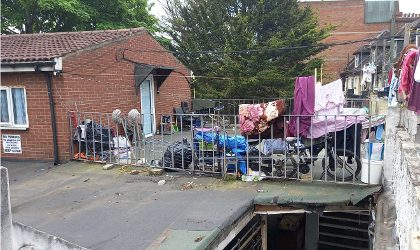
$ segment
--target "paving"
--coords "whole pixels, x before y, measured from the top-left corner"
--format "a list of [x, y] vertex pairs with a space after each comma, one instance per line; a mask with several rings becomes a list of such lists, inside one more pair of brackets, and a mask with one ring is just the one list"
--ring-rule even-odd
[[[174, 172], [167, 172], [161, 176], [132, 175], [122, 171], [119, 167], [109, 170], [103, 170], [102, 165], [79, 162], [72, 162], [56, 167], [48, 163], [34, 162], [8, 162], [3, 160], [2, 165], [9, 169], [13, 220], [17, 221], [91, 249], [139, 249], [168, 248], [168, 238], [176, 241], [188, 239], [191, 246], [204, 244], [229, 222], [237, 218], [249, 208], [257, 191], [256, 183], [248, 183], [225, 181], [212, 177], [180, 175]], [[158, 186], [158, 181], [165, 179], [165, 185]]]

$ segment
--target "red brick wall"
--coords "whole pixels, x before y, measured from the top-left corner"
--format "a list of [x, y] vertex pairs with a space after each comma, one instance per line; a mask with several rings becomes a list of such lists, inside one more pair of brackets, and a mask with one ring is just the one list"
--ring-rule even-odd
[[[68, 110], [77, 110], [81, 112], [97, 112], [110, 113], [118, 107], [125, 115], [133, 108], [140, 110], [140, 95], [135, 91], [134, 82], [134, 64], [122, 59], [121, 49], [129, 49], [136, 52], [124, 51], [125, 57], [138, 62], [171, 67], [184, 74], [188, 74], [187, 69], [169, 53], [160, 53], [138, 52], [142, 50], [164, 50], [147, 32], [124, 40], [93, 49], [81, 51], [63, 58], [63, 73], [59, 76], [54, 76], [52, 82], [57, 122], [59, 153], [59, 157], [61, 161], [70, 159], [70, 149], [69, 140], [70, 136], [68, 116]], [[21, 155], [3, 154], [2, 157], [9, 158], [53, 159], [52, 138], [47, 89], [44, 75], [8, 73], [2, 75], [2, 85], [25, 85], [27, 90], [28, 108], [30, 127], [27, 131], [10, 131], [2, 130], [2, 133], [22, 134], [22, 148], [23, 152]], [[191, 96], [188, 80], [181, 74], [173, 71], [159, 89], [159, 95], [155, 87], [155, 95], [156, 117], [158, 125], [161, 113], [172, 113], [173, 107], [179, 106], [181, 101], [190, 100]], [[99, 115], [94, 115], [93, 119], [99, 122]]]
[[[390, 23], [365, 24], [364, 19], [364, 0], [347, 0], [343, 1], [321, 1], [300, 3], [304, 6], [310, 6], [319, 17], [320, 26], [332, 25], [336, 27], [331, 36], [323, 41], [325, 43], [331, 43], [355, 40], [359, 40], [367, 38], [374, 38], [377, 34], [386, 29], [390, 30]], [[344, 68], [348, 61], [348, 57], [352, 58], [354, 52], [362, 45], [368, 43], [357, 43], [349, 45], [337, 46], [331, 48], [319, 54], [319, 56], [325, 60], [324, 70], [324, 74], [323, 78], [327, 81], [333, 80], [339, 78], [339, 74]]]
[[[1, 148], [1, 158], [16, 158], [20, 159], [24, 158], [41, 159], [53, 159], [53, 152], [51, 126], [50, 114], [46, 79], [44, 74], [30, 73], [1, 73], [1, 80], [2, 86], [14, 86], [25, 87], [26, 91], [28, 117], [29, 123], [29, 128], [26, 130], [1, 130], [1, 134], [6, 134], [21, 135], [22, 154], [3, 154], [3, 148]], [[2, 144], [2, 140], [0, 140], [0, 144]]]

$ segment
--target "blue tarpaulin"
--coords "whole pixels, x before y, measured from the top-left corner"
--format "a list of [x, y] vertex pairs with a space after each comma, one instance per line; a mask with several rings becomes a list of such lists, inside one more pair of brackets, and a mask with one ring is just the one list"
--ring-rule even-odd
[[[237, 158], [238, 166], [237, 166], [241, 172], [241, 173], [246, 174], [247, 172], [246, 159], [244, 159], [248, 146], [248, 144], [244, 136], [238, 135], [230, 136], [223, 134], [216, 133], [212, 131], [209, 132], [197, 131], [194, 137], [194, 144], [195, 150], [199, 151], [199, 142], [203, 141], [207, 143], [211, 143], [217, 145], [217, 147], [221, 149], [225, 149], [224, 154], [230, 153], [230, 157], [234, 157]], [[236, 166], [231, 166], [234, 168]]]

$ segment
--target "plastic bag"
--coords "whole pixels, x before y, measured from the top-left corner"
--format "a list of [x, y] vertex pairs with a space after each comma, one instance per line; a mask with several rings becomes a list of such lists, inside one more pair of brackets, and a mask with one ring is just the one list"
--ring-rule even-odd
[[167, 147], [167, 148], [164, 154], [163, 165], [164, 167], [169, 168], [181, 168], [188, 169], [190, 164], [192, 163], [192, 149], [190, 143], [185, 139], [181, 142], [179, 141]]
[[85, 129], [86, 139], [91, 140], [95, 139], [97, 141], [108, 142], [110, 134], [112, 137], [112, 131], [108, 128], [103, 127], [101, 124], [98, 124], [92, 121], [87, 123], [86, 122]]
[[117, 148], [130, 148], [131, 146], [131, 144], [129, 140], [126, 139], [128, 138], [121, 136], [117, 136], [119, 137], [113, 137], [114, 147]]

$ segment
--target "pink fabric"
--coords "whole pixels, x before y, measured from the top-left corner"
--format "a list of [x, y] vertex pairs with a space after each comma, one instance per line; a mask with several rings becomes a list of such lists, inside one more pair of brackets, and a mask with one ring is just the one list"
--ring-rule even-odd
[[239, 121], [240, 123], [241, 133], [245, 133], [245, 134], [249, 133], [255, 129], [255, 124], [259, 119], [260, 115], [262, 115], [262, 109], [259, 104], [243, 104], [245, 105], [240, 105], [240, 113], [239, 111], [240, 116]]
[[[320, 114], [320, 112], [329, 112], [332, 108], [336, 112], [344, 105], [345, 101], [343, 90], [343, 85], [341, 79], [329, 83], [321, 86], [315, 86], [315, 102], [314, 109], [315, 113]], [[324, 114], [326, 113], [321, 113]]]
[[291, 117], [289, 125], [289, 134], [293, 136], [301, 136], [305, 137], [308, 133], [311, 122], [312, 115], [314, 114], [315, 96], [315, 80], [313, 76], [307, 77], [300, 77], [296, 78], [295, 82], [294, 97], [294, 104], [293, 115], [300, 115], [299, 119], [295, 116]]
[[271, 102], [267, 103], [255, 104], [243, 104], [239, 106], [239, 121], [241, 134], [246, 135], [259, 134], [263, 132], [268, 129], [271, 125], [272, 121], [277, 118], [285, 112], [285, 100], [278, 100]]
[[418, 115], [420, 115], [420, 83], [416, 82], [413, 85], [412, 91], [411, 91], [408, 103], [408, 109], [415, 112]]
[[417, 53], [417, 50], [410, 50], [407, 54], [403, 61], [401, 69], [400, 80], [400, 84], [398, 89], [398, 93], [401, 94], [408, 96], [410, 95], [411, 90], [414, 80], [414, 70], [415, 70], [414, 66]]
[[393, 75], [393, 68], [391, 68], [390, 70], [389, 68], [388, 77], [388, 85], [386, 86], [390, 86], [391, 84], [392, 79]]
[[[413, 75], [413, 83], [410, 95], [408, 101], [408, 109], [415, 112], [418, 115], [420, 115], [420, 82], [416, 82]], [[418, 66], [419, 68], [420, 67], [418, 63], [420, 60], [420, 51], [417, 51], [416, 58], [414, 65], [417, 66], [417, 68], [414, 69], [414, 71], [419, 70]]]
[[318, 138], [328, 133], [336, 131], [340, 131], [353, 125], [357, 123], [362, 123], [368, 119], [364, 116], [337, 116], [336, 120], [333, 115], [328, 117], [322, 116], [312, 118], [312, 126], [308, 134], [307, 138]]

